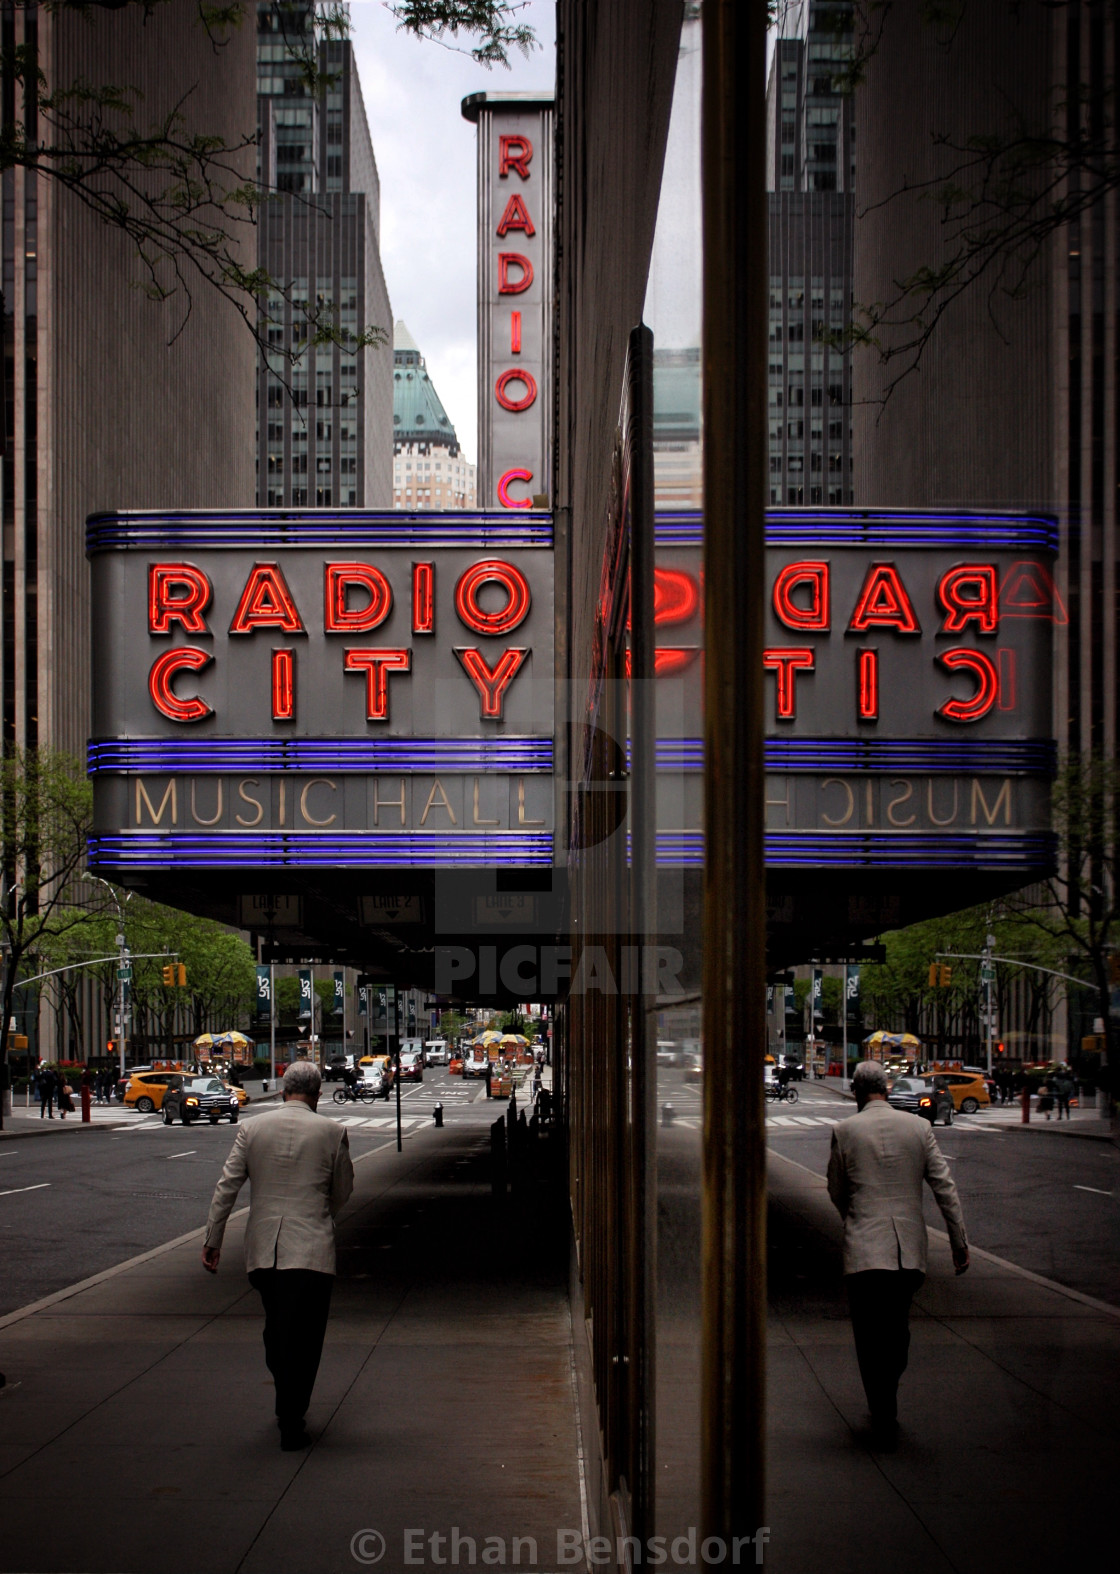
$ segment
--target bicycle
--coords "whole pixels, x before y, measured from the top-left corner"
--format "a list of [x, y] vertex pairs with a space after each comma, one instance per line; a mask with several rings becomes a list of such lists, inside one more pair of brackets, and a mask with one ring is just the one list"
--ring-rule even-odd
[[784, 1086], [775, 1082], [765, 1085], [765, 1095], [768, 1100], [786, 1102], [790, 1104], [797, 1104], [799, 1095], [796, 1087], [791, 1081]]
[[340, 1105], [350, 1102], [366, 1104], [372, 1104], [376, 1096], [376, 1092], [372, 1084], [360, 1084], [355, 1087], [344, 1085], [335, 1089], [333, 1095], [333, 1101]]

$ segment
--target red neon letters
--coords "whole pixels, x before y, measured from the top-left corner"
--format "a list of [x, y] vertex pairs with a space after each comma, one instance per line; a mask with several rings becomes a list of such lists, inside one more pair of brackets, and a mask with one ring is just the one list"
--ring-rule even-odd
[[977, 685], [974, 695], [968, 700], [951, 699], [938, 708], [936, 714], [954, 722], [965, 723], [979, 720], [991, 710], [997, 699], [999, 690], [999, 676], [996, 664], [985, 652], [963, 648], [957, 648], [940, 654], [937, 659], [949, 670], [966, 670], [975, 677]]
[[[500, 252], [498, 256], [498, 293], [503, 294], [521, 294], [533, 284], [534, 272], [531, 261], [522, 254], [511, 252]], [[510, 265], [515, 265], [522, 270], [520, 276], [511, 278], [509, 272]]]
[[[484, 560], [475, 564], [461, 575], [455, 590], [454, 601], [457, 614], [466, 627], [482, 635], [495, 636], [507, 634], [517, 627], [530, 612], [531, 594], [527, 579], [516, 567], [500, 560]], [[483, 609], [478, 600], [478, 592], [486, 583], [496, 583], [506, 591], [509, 600], [502, 610], [490, 612]]]
[[[359, 633], [373, 630], [386, 620], [392, 609], [392, 591], [386, 576], [371, 564], [350, 562], [327, 565], [325, 570], [324, 629], [325, 633]], [[368, 592], [370, 600], [364, 607], [347, 608], [347, 595], [352, 586]]]
[[530, 651], [524, 648], [507, 648], [492, 668], [481, 652], [476, 648], [456, 648], [455, 653], [477, 690], [480, 698], [480, 720], [502, 720], [505, 693]]
[[148, 691], [155, 708], [169, 720], [186, 723], [200, 721], [212, 713], [212, 707], [198, 696], [180, 700], [172, 691], [171, 682], [179, 671], [199, 671], [214, 659], [208, 652], [195, 647], [183, 646], [166, 651], [156, 658], [149, 672]]
[[520, 193], [514, 192], [510, 196], [502, 217], [496, 229], [496, 236], [503, 238], [512, 230], [519, 230], [530, 237], [536, 234], [535, 229], [524, 200]]
[[[773, 590], [773, 607], [776, 616], [785, 627], [797, 631], [828, 631], [830, 627], [830, 571], [828, 562], [804, 561], [789, 564], [778, 573]], [[808, 589], [808, 605], [800, 605], [794, 601], [794, 591]]]
[[858, 716], [860, 720], [877, 721], [879, 714], [879, 662], [877, 648], [868, 648], [859, 651], [857, 668], [858, 674]]
[[430, 562], [420, 562], [412, 564], [412, 633], [417, 634], [430, 634], [434, 632], [434, 564]]
[[656, 568], [654, 572], [654, 622], [658, 625], [668, 625], [690, 621], [699, 608], [699, 586], [694, 576], [682, 570], [663, 568]]
[[274, 648], [272, 652], [271, 669], [272, 715], [274, 721], [293, 721], [295, 717], [295, 651], [289, 648]]
[[387, 721], [389, 717], [388, 674], [392, 672], [409, 672], [411, 667], [411, 651], [407, 649], [372, 649], [350, 648], [345, 651], [345, 671], [350, 672], [364, 671], [367, 676], [367, 720], [372, 721]]
[[941, 633], [959, 633], [964, 631], [970, 621], [974, 621], [980, 634], [997, 633], [999, 620], [997, 576], [995, 566], [986, 565], [958, 565], [942, 575], [937, 588], [938, 598], [946, 614], [941, 629]]
[[211, 600], [212, 588], [210, 580], [202, 571], [187, 563], [150, 564], [149, 571], [148, 618], [149, 632], [153, 634], [168, 634], [172, 622], [178, 622], [187, 634], [206, 634], [210, 632], [203, 614]]
[[529, 484], [533, 478], [532, 472], [525, 469], [511, 469], [501, 476], [497, 485], [497, 496], [501, 507], [527, 509], [532, 507], [532, 498], [514, 499], [509, 494], [509, 486], [515, 482]]
[[533, 156], [532, 142], [524, 135], [499, 135], [499, 178], [507, 178], [510, 171], [515, 171], [524, 181], [529, 179], [528, 166]]
[[920, 634], [921, 630], [912, 604], [896, 567], [891, 562], [872, 565], [869, 570], [848, 627], [850, 632], [864, 632], [871, 628], [892, 628], [903, 634]]
[[229, 630], [230, 634], [249, 634], [259, 628], [275, 628], [287, 633], [304, 633], [304, 627], [282, 571], [276, 563], [257, 563], [250, 572], [233, 617]]
[[511, 342], [510, 346], [511, 354], [521, 354], [521, 346], [522, 315], [519, 310], [511, 311]]
[[764, 650], [763, 661], [765, 669], [774, 671], [777, 676], [776, 713], [777, 720], [796, 720], [796, 704], [795, 675], [798, 670], [813, 671], [815, 667], [814, 651], [810, 648], [780, 647]]
[[[509, 412], [518, 413], [529, 408], [536, 401], [538, 391], [535, 379], [529, 371], [519, 367], [508, 369], [499, 376], [495, 384], [495, 396], [500, 406]], [[506, 391], [510, 383], [519, 380], [524, 386], [526, 391], [520, 399], [510, 398]]]

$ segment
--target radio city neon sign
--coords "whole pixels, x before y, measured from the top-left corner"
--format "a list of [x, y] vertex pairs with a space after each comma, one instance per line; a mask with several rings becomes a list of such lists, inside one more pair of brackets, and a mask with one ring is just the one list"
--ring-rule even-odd
[[[935, 591], [937, 636], [997, 636], [1001, 618], [1028, 617], [1065, 621], [1065, 613], [1050, 576], [1038, 562], [1019, 562], [1006, 572], [1001, 586], [998, 568], [992, 563], [956, 564], [939, 575]], [[991, 652], [973, 646], [953, 645], [938, 652], [933, 659], [947, 672], [970, 678], [973, 692], [964, 697], [948, 697], [934, 713], [948, 722], [963, 724], [979, 721], [995, 708], [1015, 709], [1015, 651], [1006, 648]], [[904, 638], [921, 637], [923, 631], [912, 599], [898, 566], [890, 561], [870, 563], [843, 629], [847, 635], [888, 634]], [[831, 574], [829, 561], [809, 559], [785, 564], [774, 580], [771, 601], [773, 615], [781, 626], [801, 635], [833, 633]], [[816, 670], [816, 650], [808, 644], [767, 646], [763, 659], [766, 670], [775, 674], [775, 719], [781, 723], [797, 720], [797, 681]], [[877, 645], [863, 645], [854, 650], [858, 720], [877, 722], [880, 709], [880, 653]]]
[[[323, 564], [322, 630], [341, 639], [342, 671], [364, 681], [367, 721], [389, 722], [391, 679], [411, 673], [412, 646], [348, 643], [376, 630], [389, 618], [394, 606], [394, 590], [386, 574], [372, 562], [350, 561]], [[452, 601], [457, 619], [469, 632], [494, 640], [512, 634], [529, 616], [532, 596], [527, 578], [514, 564], [498, 559], [479, 560], [458, 575]], [[148, 565], [148, 633], [158, 637], [177, 629], [188, 636], [211, 636], [208, 614], [214, 598], [211, 577], [190, 562], [166, 561]], [[255, 561], [239, 593], [228, 628], [230, 637], [251, 637], [259, 633], [299, 636], [308, 634], [304, 611], [298, 606], [280, 565], [273, 561]], [[213, 707], [198, 694], [178, 693], [176, 683], [187, 673], [199, 673], [215, 660], [213, 653], [192, 643], [166, 649], [151, 664], [146, 685], [152, 705], [167, 720], [190, 725], [214, 714]], [[475, 644], [451, 647], [464, 673], [478, 694], [480, 720], [502, 721], [505, 696], [531, 652], [528, 646], [509, 645], [494, 658]], [[297, 650], [284, 645], [271, 651], [271, 712], [273, 722], [295, 722], [297, 700]], [[435, 563], [423, 560], [410, 564], [409, 591], [411, 634], [416, 638], [435, 637]], [[505, 601], [499, 607], [484, 605], [480, 595], [486, 586], [497, 586]]]
[[[494, 385], [494, 399], [501, 409], [512, 414], [526, 413], [537, 400], [539, 392], [535, 378], [526, 367], [515, 364], [499, 372]], [[497, 252], [497, 285], [499, 297], [516, 297], [527, 291], [535, 280], [532, 261], [525, 254], [510, 249]], [[529, 182], [533, 148], [531, 140], [522, 134], [499, 135], [499, 179], [507, 180], [515, 173], [522, 182]], [[510, 194], [494, 232], [500, 241], [519, 234], [533, 238], [536, 230], [524, 192], [515, 189]], [[510, 488], [530, 486], [534, 478], [532, 469], [515, 467], [505, 471], [497, 481], [497, 495], [500, 506], [513, 509], [532, 508], [532, 495], [513, 496]], [[522, 349], [522, 311], [511, 305], [508, 320], [510, 357], [520, 356]]]

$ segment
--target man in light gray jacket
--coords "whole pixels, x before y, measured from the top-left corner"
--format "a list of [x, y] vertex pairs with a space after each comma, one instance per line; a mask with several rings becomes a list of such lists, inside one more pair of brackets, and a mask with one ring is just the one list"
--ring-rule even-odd
[[961, 1275], [970, 1263], [961, 1205], [946, 1162], [925, 1119], [887, 1104], [887, 1076], [879, 1062], [865, 1061], [857, 1065], [852, 1085], [860, 1113], [834, 1127], [827, 1179], [830, 1197], [844, 1220], [844, 1270], [860, 1372], [868, 1402], [876, 1445], [891, 1449], [897, 1440], [897, 1389], [908, 1358], [910, 1304], [927, 1268], [927, 1233], [923, 1215], [923, 1182], [929, 1183], [947, 1225], [956, 1272]]
[[244, 1180], [251, 1181], [250, 1213], [244, 1242], [249, 1281], [261, 1296], [265, 1314], [264, 1338], [266, 1362], [275, 1382], [277, 1417], [283, 1450], [295, 1450], [309, 1445], [304, 1423], [320, 1361], [336, 1267], [334, 1217], [352, 1194], [354, 1177], [345, 1127], [316, 1114], [321, 1082], [318, 1070], [308, 1062], [296, 1062], [284, 1075], [282, 1108], [258, 1116], [242, 1124], [212, 1199], [202, 1257], [206, 1271], [217, 1272], [225, 1225]]

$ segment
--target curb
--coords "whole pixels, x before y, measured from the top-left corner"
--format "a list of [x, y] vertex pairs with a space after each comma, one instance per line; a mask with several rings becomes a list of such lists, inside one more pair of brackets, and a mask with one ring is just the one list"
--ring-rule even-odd
[[130, 1129], [129, 1123], [113, 1124], [102, 1122], [83, 1123], [80, 1118], [69, 1128], [64, 1121], [54, 1124], [43, 1124], [42, 1128], [33, 1124], [30, 1130], [13, 1129], [7, 1125], [0, 1133], [0, 1142], [11, 1140], [23, 1140], [41, 1137], [51, 1137], [70, 1130], [117, 1132]]
[[[1112, 1130], [1080, 1129], [1072, 1123], [1050, 1123], [1039, 1125], [1033, 1121], [1026, 1125], [1021, 1123], [1011, 1124], [1006, 1127], [995, 1127], [991, 1129], [1023, 1132], [1027, 1131], [1042, 1132], [1052, 1131], [1074, 1139], [1101, 1141], [1113, 1143]], [[1101, 1125], [1107, 1124], [1102, 1120]]]

